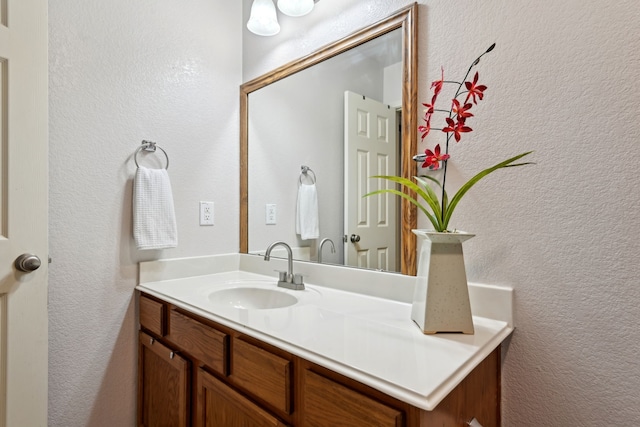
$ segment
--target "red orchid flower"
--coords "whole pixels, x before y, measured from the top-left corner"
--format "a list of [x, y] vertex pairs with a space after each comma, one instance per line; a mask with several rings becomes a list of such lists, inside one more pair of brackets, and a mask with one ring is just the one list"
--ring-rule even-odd
[[444, 81], [444, 69], [445, 68], [441, 67], [441, 79], [433, 82], [432, 81], [431, 88], [434, 88], [434, 96], [433, 101], [435, 104], [435, 99], [441, 91]]
[[421, 104], [427, 109], [424, 110], [425, 112], [424, 120], [426, 121], [430, 120], [431, 116], [434, 112], [436, 98], [435, 94], [432, 98], [432, 99], [430, 104], [424, 104], [426, 103]]
[[429, 104], [423, 103], [422, 105], [427, 109], [423, 110], [425, 111], [425, 120], [428, 114], [432, 114], [434, 111], [434, 105], [433, 100], [431, 104]]
[[445, 161], [451, 156], [448, 154], [441, 154], [441, 149], [439, 144], [435, 146], [433, 153], [429, 148], [425, 150], [426, 157], [425, 161], [422, 166], [423, 168], [430, 167], [434, 170], [439, 169], [440, 165], [440, 161]]
[[452, 111], [458, 118], [465, 119], [469, 117], [473, 117], [473, 114], [468, 112], [468, 110], [472, 107], [472, 103], [465, 103], [462, 107], [457, 99], [453, 99], [452, 102]]
[[421, 137], [423, 141], [430, 131], [431, 127], [430, 122], [431, 122], [431, 118], [434, 112], [434, 107], [437, 96], [435, 94], [432, 98], [431, 104], [421, 104], [426, 108], [424, 117], [425, 125], [423, 126], [419, 126], [418, 129], [422, 134]]
[[450, 118], [446, 118], [446, 123], [447, 121], [448, 126], [442, 129], [443, 132], [451, 133], [452, 131], [457, 142], [459, 142], [461, 138], [461, 133], [468, 132], [472, 131], [471, 127], [465, 126], [465, 118], [458, 118], [458, 123], [454, 122], [454, 120]]
[[423, 140], [429, 134], [431, 127], [431, 118], [434, 112], [434, 107], [438, 96], [442, 89], [444, 81], [444, 69], [445, 68], [441, 67], [441, 79], [436, 81], [432, 82], [431, 87], [434, 91], [430, 104], [423, 104], [426, 108], [424, 117], [425, 125], [423, 126], [419, 126], [418, 129], [421, 133], [421, 139]]
[[421, 132], [421, 138], [423, 141], [430, 131], [431, 127], [430, 126], [430, 121], [428, 121], [425, 126], [422, 126], [422, 125], [418, 127], [419, 132]]
[[481, 101], [484, 95], [483, 93], [488, 87], [484, 85], [477, 85], [478, 76], [478, 72], [476, 72], [474, 77], [473, 82], [465, 82], [465, 86], [468, 91], [467, 96], [465, 100], [465, 104], [472, 96], [473, 100], [473, 104], [477, 104], [476, 95]]

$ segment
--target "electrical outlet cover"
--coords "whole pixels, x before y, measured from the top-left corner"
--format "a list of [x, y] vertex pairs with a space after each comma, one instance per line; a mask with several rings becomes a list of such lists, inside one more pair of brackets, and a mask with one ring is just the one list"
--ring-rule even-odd
[[200, 201], [200, 226], [209, 225], [214, 225], [214, 203], [210, 202]]

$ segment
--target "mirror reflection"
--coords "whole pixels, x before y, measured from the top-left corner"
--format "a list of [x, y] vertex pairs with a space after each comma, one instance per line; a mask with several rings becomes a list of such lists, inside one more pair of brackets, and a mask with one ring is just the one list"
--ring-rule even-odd
[[246, 193], [241, 194], [246, 215], [245, 242], [241, 231], [241, 252], [263, 254], [272, 241], [283, 240], [290, 243], [295, 259], [411, 273], [403, 256], [403, 245], [411, 244], [401, 223], [403, 213], [400, 198], [390, 195], [361, 198], [364, 194], [388, 183], [369, 178], [376, 174], [413, 176], [412, 163], [403, 167], [404, 159], [415, 155], [415, 137], [402, 135], [403, 109], [414, 108], [406, 95], [416, 90], [407, 86], [404, 57], [407, 29], [400, 25], [393, 26], [336, 55], [332, 55], [283, 78], [263, 76], [263, 83], [243, 85], [247, 98], [243, 137], [246, 141], [245, 155]]

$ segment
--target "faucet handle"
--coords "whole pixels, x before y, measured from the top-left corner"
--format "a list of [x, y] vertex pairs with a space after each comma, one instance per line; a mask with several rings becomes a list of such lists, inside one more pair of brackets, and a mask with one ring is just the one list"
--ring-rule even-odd
[[287, 271], [275, 270], [279, 275], [279, 282], [288, 282], [288, 273]]
[[278, 270], [272, 270], [275, 271], [277, 274], [278, 272], [278, 281], [280, 282], [284, 282], [291, 283], [292, 278], [293, 280], [293, 275], [288, 275], [290, 274], [286, 271]]
[[304, 285], [303, 278], [304, 277], [302, 274], [294, 273], [293, 276], [292, 283], [295, 285]]

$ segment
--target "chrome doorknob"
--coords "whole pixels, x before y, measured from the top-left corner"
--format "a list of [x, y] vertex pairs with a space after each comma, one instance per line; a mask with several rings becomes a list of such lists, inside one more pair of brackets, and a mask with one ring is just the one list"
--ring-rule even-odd
[[19, 256], [15, 261], [15, 267], [19, 270], [25, 272], [31, 272], [37, 270], [41, 265], [41, 261], [38, 256], [31, 254], [26, 253]]
[[358, 235], [352, 234], [350, 238], [350, 239], [352, 243], [356, 243], [360, 241], [360, 236]]

